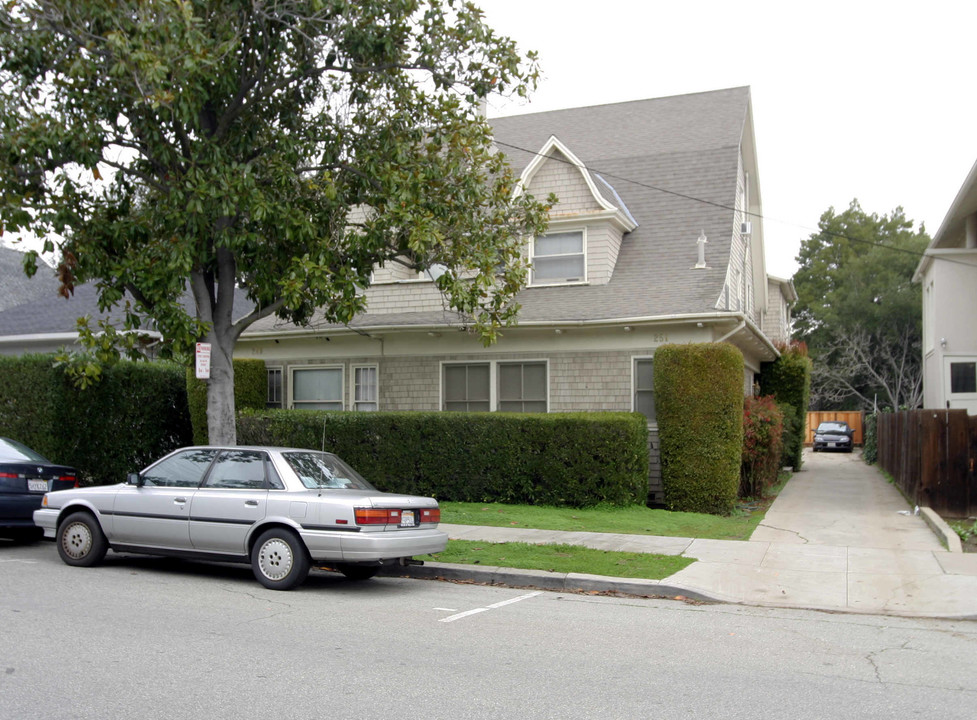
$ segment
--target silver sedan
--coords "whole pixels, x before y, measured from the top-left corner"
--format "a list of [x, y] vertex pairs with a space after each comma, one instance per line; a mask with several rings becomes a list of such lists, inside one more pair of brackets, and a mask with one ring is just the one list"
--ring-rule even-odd
[[447, 545], [447, 535], [436, 529], [441, 515], [436, 499], [379, 492], [334, 454], [301, 449], [261, 447], [190, 447], [175, 451], [118, 485], [73, 489], [47, 493], [33, 519], [48, 538], [55, 538], [62, 561], [73, 566], [93, 566], [103, 559], [107, 550], [250, 563], [257, 580], [270, 589], [289, 590], [303, 583], [313, 565], [336, 570], [355, 580], [374, 576], [384, 563], [413, 564], [412, 556], [442, 551]]

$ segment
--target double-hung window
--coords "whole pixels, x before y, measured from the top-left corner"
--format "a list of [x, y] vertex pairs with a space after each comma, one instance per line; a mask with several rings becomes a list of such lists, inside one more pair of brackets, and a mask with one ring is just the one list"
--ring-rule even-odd
[[498, 364], [498, 397], [497, 410], [504, 412], [547, 412], [547, 375], [545, 362], [507, 362]]
[[469, 412], [490, 411], [491, 384], [490, 377], [490, 363], [445, 364], [443, 368], [442, 406], [444, 410]]
[[635, 358], [633, 368], [633, 410], [645, 415], [649, 423], [656, 423], [655, 396], [652, 358]]
[[315, 368], [293, 368], [291, 373], [292, 406], [298, 409], [343, 410], [343, 367], [317, 367]]
[[353, 380], [353, 401], [352, 406], [354, 410], [363, 411], [376, 411], [378, 407], [378, 370], [376, 366], [354, 366], [352, 370]]
[[536, 238], [533, 247], [532, 272], [532, 284], [537, 285], [557, 284], [586, 281], [586, 264], [584, 231], [576, 231], [550, 233]]
[[266, 408], [282, 408], [282, 367], [269, 367], [267, 370], [267, 387]]

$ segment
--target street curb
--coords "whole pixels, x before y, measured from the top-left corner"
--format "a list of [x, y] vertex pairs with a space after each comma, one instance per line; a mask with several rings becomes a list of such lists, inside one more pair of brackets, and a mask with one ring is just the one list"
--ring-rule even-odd
[[929, 507], [921, 507], [920, 512], [922, 517], [927, 524], [937, 536], [946, 546], [949, 552], [958, 553], [962, 553], [962, 546], [960, 538], [955, 531], [953, 531], [943, 519]]
[[379, 575], [462, 582], [469, 582], [520, 588], [529, 588], [553, 591], [615, 593], [645, 597], [678, 598], [708, 603], [722, 603], [729, 602], [699, 592], [646, 579], [634, 578], [621, 578], [575, 573], [561, 573], [500, 567], [490, 567], [471, 565], [427, 562], [422, 566], [384, 566]]

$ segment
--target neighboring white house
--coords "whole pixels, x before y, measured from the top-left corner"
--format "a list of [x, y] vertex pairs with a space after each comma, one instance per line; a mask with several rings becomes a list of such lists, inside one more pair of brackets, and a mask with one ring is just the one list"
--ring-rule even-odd
[[912, 280], [923, 285], [923, 400], [925, 408], [961, 408], [977, 416], [977, 327], [972, 314], [977, 306], [977, 164], [975, 164], [960, 189], [939, 229], [934, 236], [915, 272]]

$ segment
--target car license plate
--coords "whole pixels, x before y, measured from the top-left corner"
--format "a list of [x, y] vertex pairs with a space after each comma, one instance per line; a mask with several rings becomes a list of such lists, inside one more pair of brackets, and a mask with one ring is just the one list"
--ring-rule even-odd
[[833, 442], [829, 442], [828, 445], [828, 447], [833, 447], [831, 448], [837, 447], [837, 443]]
[[28, 479], [28, 490], [31, 492], [47, 492], [48, 488], [48, 484], [46, 480], [36, 479]]
[[404, 510], [401, 512], [400, 527], [414, 527], [416, 523], [415, 522], [415, 512], [412, 510]]

